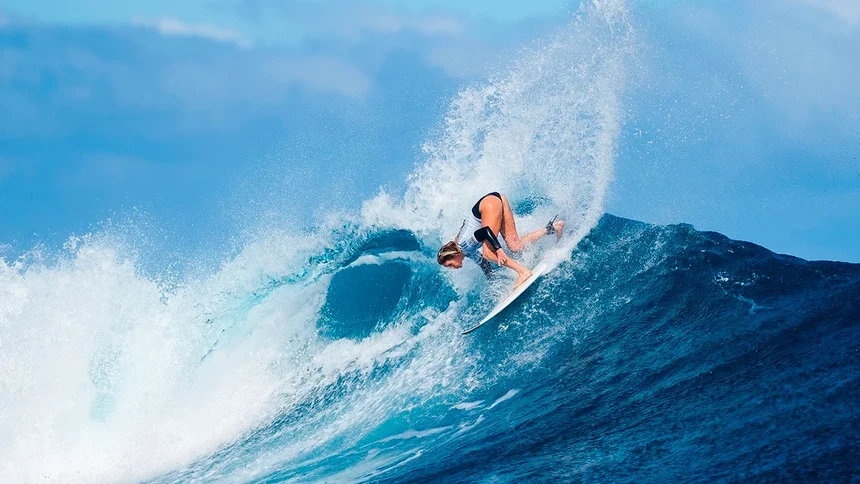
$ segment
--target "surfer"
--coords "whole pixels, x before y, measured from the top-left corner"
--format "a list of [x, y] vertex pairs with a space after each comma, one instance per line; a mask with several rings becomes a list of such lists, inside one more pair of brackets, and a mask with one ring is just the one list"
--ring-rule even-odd
[[496, 234], [501, 235], [509, 249], [514, 252], [520, 252], [528, 245], [547, 235], [556, 234], [559, 239], [563, 233], [564, 222], [554, 218], [544, 227], [530, 232], [522, 237], [518, 235], [513, 214], [506, 196], [497, 192], [492, 192], [482, 197], [472, 208], [470, 215], [463, 223], [455, 239], [442, 246], [437, 255], [437, 262], [446, 268], [457, 269], [462, 268], [464, 259], [468, 257], [478, 263], [487, 275], [492, 271], [489, 260], [514, 270], [518, 275], [514, 289], [525, 281], [533, 274], [530, 270], [508, 256], [501, 247]]

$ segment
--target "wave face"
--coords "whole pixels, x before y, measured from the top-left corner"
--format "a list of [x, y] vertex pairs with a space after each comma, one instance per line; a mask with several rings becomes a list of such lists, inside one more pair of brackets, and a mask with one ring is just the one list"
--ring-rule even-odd
[[[485, 287], [460, 295], [440, 276], [431, 251], [406, 232], [380, 231], [352, 239], [345, 257], [334, 265], [312, 351], [283, 355], [297, 374], [287, 387], [281, 382], [278, 409], [258, 427], [187, 468], [159, 477], [155, 483], [213, 478], [258, 482], [445, 482], [557, 480], [665, 482], [669, 480], [842, 481], [856, 475], [858, 359], [860, 339], [860, 264], [809, 262], [683, 225], [663, 227], [605, 215], [572, 256], [543, 278], [522, 302], [468, 338], [458, 333], [490, 309], [480, 299]], [[367, 295], [366, 286], [376, 289], [372, 298], [356, 305], [356, 294]]]
[[[427, 161], [411, 176], [402, 199], [383, 193], [368, 200], [354, 218], [333, 217], [312, 233], [271, 230], [248, 243], [239, 255], [208, 275], [177, 280], [143, 274], [129, 242], [104, 233], [70, 240], [63, 253], [0, 263], [0, 477], [9, 482], [379, 482], [711, 480], [842, 480], [856, 470], [860, 265], [803, 261], [683, 225], [659, 227], [602, 214], [621, 119], [620, 101], [635, 42], [623, 3], [607, 1], [586, 6], [555, 38], [524, 53], [508, 74], [486, 85], [466, 89], [455, 99], [443, 125], [426, 143]], [[523, 230], [541, 225], [560, 212], [571, 228], [558, 246], [543, 241], [522, 256], [526, 264], [549, 258], [555, 268], [504, 314], [467, 338], [459, 332], [481, 318], [510, 284], [504, 278], [486, 282], [476, 267], [443, 272], [435, 262], [435, 250], [452, 235], [475, 198], [494, 189], [509, 194]]]

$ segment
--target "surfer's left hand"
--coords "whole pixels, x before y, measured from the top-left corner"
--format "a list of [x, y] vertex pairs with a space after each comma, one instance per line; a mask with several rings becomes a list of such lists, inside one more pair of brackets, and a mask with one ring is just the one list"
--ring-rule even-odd
[[499, 249], [496, 253], [497, 260], [499, 264], [503, 266], [507, 265], [507, 257], [503, 250]]

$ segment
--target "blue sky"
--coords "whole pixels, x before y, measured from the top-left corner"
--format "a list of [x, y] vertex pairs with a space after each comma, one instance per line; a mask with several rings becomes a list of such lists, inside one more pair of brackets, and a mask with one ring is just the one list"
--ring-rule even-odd
[[[398, 191], [420, 157], [420, 146], [460, 86], [483, 79], [518, 48], [566, 21], [577, 2], [543, 2], [365, 1], [195, 0], [182, 2], [80, 1], [73, 5], [44, 0], [0, 0], [0, 245], [13, 254], [39, 244], [59, 244], [72, 233], [83, 234], [107, 220], [145, 220], [159, 235], [146, 243], [183, 251], [223, 247], [252, 220], [278, 224], [308, 224], [323, 200], [332, 208], [353, 208], [382, 185]], [[633, 21], [642, 41], [641, 62], [631, 85], [609, 212], [658, 223], [684, 222], [804, 257], [860, 261], [860, 61], [860, 8], [852, 0], [765, 1], [759, 2], [631, 2]]]

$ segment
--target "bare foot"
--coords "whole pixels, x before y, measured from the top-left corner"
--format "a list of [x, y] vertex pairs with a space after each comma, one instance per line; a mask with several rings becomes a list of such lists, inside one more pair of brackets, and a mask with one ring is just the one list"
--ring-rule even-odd
[[513, 289], [515, 289], [532, 276], [532, 271], [531, 271], [527, 269], [526, 270], [518, 275], [518, 277], [513, 287]]
[[557, 236], [557, 242], [562, 237], [563, 233], [563, 229], [565, 225], [565, 221], [559, 220], [554, 223], [553, 222], [553, 227]]

